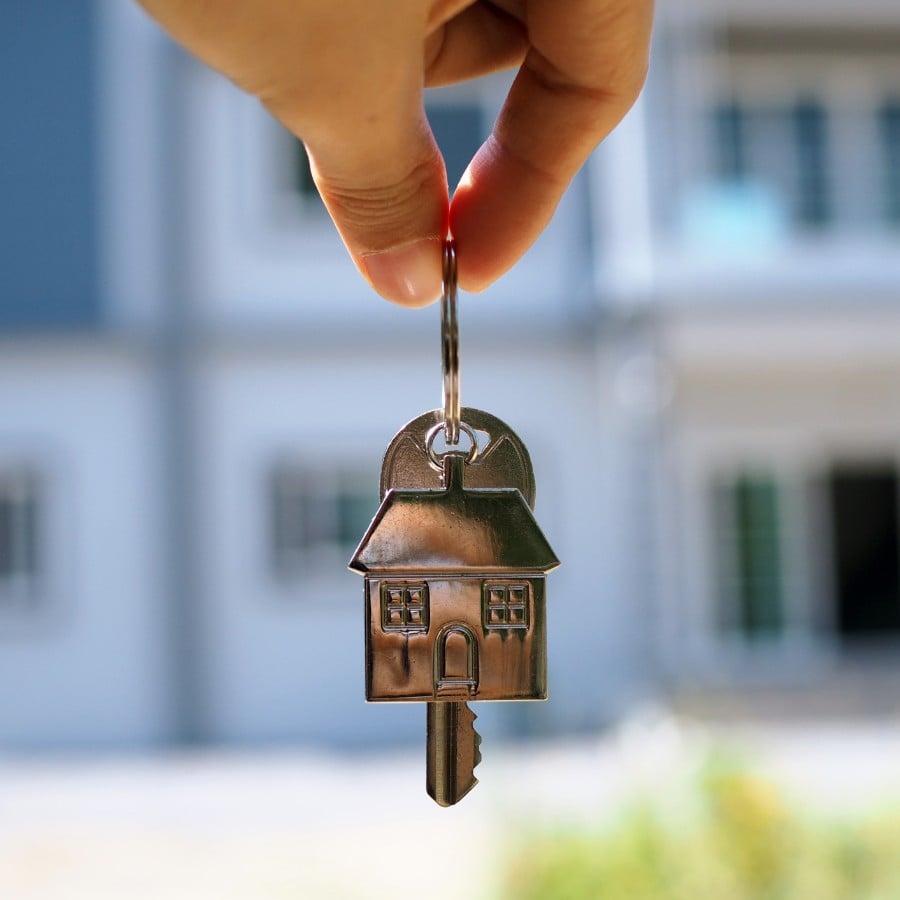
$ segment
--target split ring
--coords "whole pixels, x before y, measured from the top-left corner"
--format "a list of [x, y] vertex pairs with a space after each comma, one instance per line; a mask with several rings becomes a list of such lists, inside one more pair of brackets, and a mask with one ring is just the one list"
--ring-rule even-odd
[[461, 408], [459, 360], [459, 339], [457, 313], [457, 261], [455, 244], [453, 239], [444, 240], [443, 253], [442, 292], [440, 309], [441, 315], [441, 327], [442, 359], [444, 428], [447, 445], [454, 446], [459, 442]]
[[[425, 437], [425, 448], [430, 464], [438, 471], [443, 471], [442, 457], [437, 454], [434, 449], [434, 441], [436, 437], [443, 429], [446, 433], [446, 423], [440, 422], [430, 428]], [[466, 465], [474, 462], [479, 454], [475, 432], [466, 422], [459, 422], [459, 430], [466, 434], [472, 444], [466, 455]]]

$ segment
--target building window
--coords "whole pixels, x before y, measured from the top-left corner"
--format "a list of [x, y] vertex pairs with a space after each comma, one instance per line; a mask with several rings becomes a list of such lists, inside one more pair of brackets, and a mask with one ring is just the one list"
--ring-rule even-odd
[[769, 474], [741, 474], [736, 478], [715, 484], [714, 495], [715, 554], [718, 572], [718, 609], [720, 623], [726, 631], [738, 633], [749, 639], [778, 635], [784, 626], [784, 590], [781, 551], [781, 525], [778, 483]]
[[528, 627], [528, 585], [522, 583], [514, 584], [486, 582], [483, 588], [483, 615], [484, 627], [490, 629], [524, 629]]
[[795, 214], [798, 221], [807, 226], [818, 227], [827, 224], [830, 218], [830, 205], [827, 157], [827, 116], [823, 107], [815, 101], [804, 101], [795, 106], [792, 113], [796, 158], [797, 193]]
[[279, 579], [293, 580], [311, 572], [331, 570], [348, 560], [364, 534], [378, 506], [379, 498], [372, 486], [378, 482], [366, 473], [353, 468], [316, 470], [301, 465], [283, 464], [273, 470], [269, 483], [269, 527], [272, 569]]
[[291, 186], [295, 194], [302, 200], [304, 207], [325, 209], [312, 175], [309, 158], [304, 144], [298, 139], [291, 137], [292, 145], [291, 160], [292, 164], [291, 175]]
[[26, 606], [35, 601], [39, 562], [39, 489], [36, 477], [27, 473], [11, 473], [6, 475], [0, 474], [0, 606]]
[[383, 582], [381, 588], [382, 627], [385, 631], [409, 633], [426, 632], [428, 628], [429, 610], [429, 598], [427, 583]]
[[725, 182], [742, 180], [746, 174], [746, 146], [744, 132], [744, 116], [742, 108], [736, 103], [722, 103], [713, 113], [714, 145], [714, 159], [717, 178]]
[[483, 112], [480, 106], [473, 104], [457, 105], [430, 103], [427, 107], [428, 120], [445, 162], [449, 187], [453, 191], [474, 155], [486, 137]]
[[711, 162], [716, 185], [733, 190], [736, 186], [753, 187], [761, 196], [770, 195], [783, 215], [802, 228], [817, 229], [828, 225], [833, 218], [828, 141], [828, 114], [821, 104], [812, 100], [799, 102], [792, 106], [764, 106], [746, 105], [730, 99], [712, 109], [710, 134], [712, 143]]
[[882, 151], [884, 178], [884, 216], [891, 225], [900, 227], [900, 101], [890, 101], [883, 106], [879, 114], [879, 128]]
[[896, 637], [900, 632], [900, 485], [897, 470], [892, 461], [835, 466], [828, 476], [833, 587], [835, 603], [834, 624], [841, 637], [848, 640], [864, 638]]

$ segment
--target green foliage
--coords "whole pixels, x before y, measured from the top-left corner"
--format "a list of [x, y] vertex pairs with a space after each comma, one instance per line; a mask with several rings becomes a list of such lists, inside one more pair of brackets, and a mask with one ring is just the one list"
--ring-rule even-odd
[[694, 789], [674, 803], [662, 800], [634, 805], [609, 828], [572, 828], [534, 834], [525, 839], [509, 863], [502, 895], [510, 900], [693, 900], [704, 896], [720, 900], [897, 900], [900, 896], [900, 815], [823, 823], [789, 806], [774, 785], [736, 766], [719, 762], [707, 765]]

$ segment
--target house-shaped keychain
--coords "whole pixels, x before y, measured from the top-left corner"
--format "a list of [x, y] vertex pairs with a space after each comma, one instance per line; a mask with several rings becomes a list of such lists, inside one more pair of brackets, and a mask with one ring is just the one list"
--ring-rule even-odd
[[467, 488], [465, 484], [466, 455], [450, 451], [443, 456], [443, 489], [390, 489], [349, 565], [351, 569], [365, 576], [366, 632], [366, 696], [369, 701], [441, 701], [543, 699], [547, 697], [545, 575], [559, 564], [519, 489]]

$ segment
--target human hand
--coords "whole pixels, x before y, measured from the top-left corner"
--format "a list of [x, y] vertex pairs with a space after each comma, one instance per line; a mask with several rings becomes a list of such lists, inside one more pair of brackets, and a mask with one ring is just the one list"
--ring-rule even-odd
[[[653, 0], [245, 0], [139, 0], [152, 16], [192, 52], [254, 96], [306, 145], [316, 185], [357, 267], [381, 295], [409, 307], [428, 304], [440, 293], [441, 243], [449, 227], [457, 243], [459, 283], [464, 290], [480, 291], [513, 265], [546, 227], [567, 185], [594, 148], [623, 117], [640, 92], [646, 73]], [[449, 203], [444, 165], [423, 110], [423, 88], [454, 83], [516, 65], [520, 68], [491, 135], [477, 153]]]

